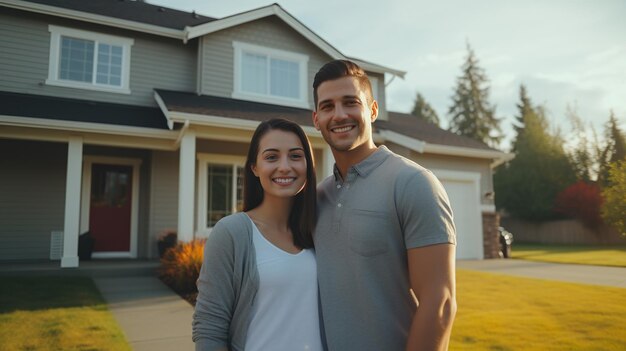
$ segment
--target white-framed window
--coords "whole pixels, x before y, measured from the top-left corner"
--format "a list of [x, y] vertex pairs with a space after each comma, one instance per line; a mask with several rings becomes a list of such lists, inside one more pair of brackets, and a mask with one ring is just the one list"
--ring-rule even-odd
[[131, 39], [96, 33], [75, 29], [49, 25], [49, 30], [51, 37], [49, 67], [49, 74], [46, 84], [67, 87], [130, 94], [129, 83], [129, 75], [131, 47], [135, 41]]
[[234, 54], [234, 85], [233, 98], [305, 108], [310, 108], [308, 101], [307, 74], [308, 56], [291, 52], [269, 48], [241, 42], [233, 42]]
[[220, 219], [228, 215], [243, 209], [243, 184], [245, 157], [241, 156], [232, 156], [212, 154], [198, 154], [198, 221], [198, 230], [202, 232], [208, 232], [215, 224]]

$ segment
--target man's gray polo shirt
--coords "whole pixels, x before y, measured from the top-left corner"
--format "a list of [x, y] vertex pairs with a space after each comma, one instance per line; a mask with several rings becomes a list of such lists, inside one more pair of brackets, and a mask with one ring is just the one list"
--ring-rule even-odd
[[409, 292], [410, 286], [408, 275], [407, 249], [442, 243], [455, 243], [455, 230], [448, 198], [441, 184], [430, 171], [409, 160], [390, 152], [386, 147], [382, 146], [363, 161], [349, 169], [344, 181], [337, 171], [318, 186], [318, 219], [314, 237], [318, 264], [318, 275], [324, 327], [329, 350], [384, 350], [389, 351], [404, 350], [408, 333], [416, 305]]

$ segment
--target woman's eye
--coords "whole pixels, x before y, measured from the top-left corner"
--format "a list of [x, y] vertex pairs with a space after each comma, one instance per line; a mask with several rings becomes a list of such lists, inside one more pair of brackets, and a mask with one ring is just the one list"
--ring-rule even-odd
[[292, 159], [296, 159], [297, 160], [302, 158], [303, 156], [304, 155], [296, 154], [292, 154], [291, 157]]
[[276, 160], [277, 158], [277, 156], [275, 155], [266, 155], [265, 158], [265, 160], [272, 161], [272, 160]]

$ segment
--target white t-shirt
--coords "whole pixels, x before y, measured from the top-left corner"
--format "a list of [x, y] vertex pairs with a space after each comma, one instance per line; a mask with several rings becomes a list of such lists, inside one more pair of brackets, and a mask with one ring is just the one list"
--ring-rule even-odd
[[289, 253], [275, 246], [264, 237], [253, 222], [253, 241], [255, 248], [260, 283], [252, 311], [251, 322], [248, 330], [245, 351], [263, 350], [284, 351], [296, 351], [300, 350], [313, 351], [322, 350], [321, 337], [319, 324], [317, 271], [314, 251], [310, 249], [305, 249], [296, 254]]

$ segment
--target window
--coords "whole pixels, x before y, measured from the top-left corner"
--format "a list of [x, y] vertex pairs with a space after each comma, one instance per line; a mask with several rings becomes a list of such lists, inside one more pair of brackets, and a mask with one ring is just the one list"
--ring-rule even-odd
[[220, 219], [232, 213], [243, 210], [243, 165], [245, 161], [244, 157], [198, 154], [199, 162], [198, 228], [201, 231], [212, 228]]
[[50, 25], [49, 29], [51, 36], [49, 75], [46, 84], [69, 87], [123, 93], [130, 93], [129, 84], [130, 48], [133, 44], [133, 40], [129, 39], [100, 34]]
[[234, 42], [233, 46], [235, 51], [234, 78], [235, 79], [233, 97], [262, 102], [279, 104], [297, 107], [308, 108], [307, 73], [308, 56], [239, 42]]

